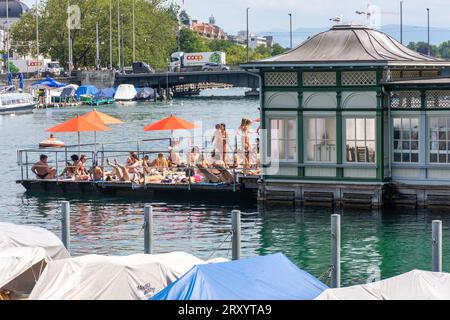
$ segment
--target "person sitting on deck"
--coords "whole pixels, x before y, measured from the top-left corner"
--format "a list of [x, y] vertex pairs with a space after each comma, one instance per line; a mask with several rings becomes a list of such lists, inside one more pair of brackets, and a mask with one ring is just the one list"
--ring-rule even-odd
[[31, 169], [32, 172], [40, 179], [54, 179], [56, 176], [56, 169], [54, 168], [49, 167], [48, 162], [48, 156], [43, 154], [41, 155], [40, 156], [40, 160], [33, 165]]
[[156, 159], [154, 159], [150, 165], [150, 167], [156, 168], [159, 169], [164, 169], [168, 168], [168, 162], [166, 158], [164, 157], [163, 153], [159, 153]]
[[132, 165], [137, 161], [139, 161], [139, 159], [136, 153], [134, 152], [130, 152], [130, 156], [127, 159], [126, 164], [127, 166]]
[[127, 166], [128, 173], [133, 174], [141, 174], [143, 171], [143, 165], [141, 161], [139, 160], [138, 156], [134, 153], [133, 152], [130, 156], [130, 158], [128, 158], [126, 168]]
[[67, 161], [67, 165], [59, 176], [59, 177], [63, 177], [66, 176], [66, 178], [71, 178], [75, 176], [76, 170], [78, 166], [79, 159], [78, 155], [74, 154], [71, 157], [72, 163], [68, 162]]
[[179, 148], [180, 142], [177, 138], [177, 140], [171, 140], [171, 145], [169, 148], [169, 159], [168, 159], [173, 165], [177, 166], [181, 164], [181, 161], [179, 153]]
[[85, 155], [81, 155], [78, 163], [76, 168], [75, 179], [75, 180], [80, 181], [85, 181], [90, 179], [89, 175], [85, 168], [85, 165], [87, 161], [87, 156]]
[[93, 181], [101, 181], [103, 178], [103, 171], [101, 167], [99, 167], [97, 162], [94, 162], [94, 166], [90, 168], [88, 172], [90, 176]]
[[200, 155], [200, 151], [198, 146], [194, 146], [191, 151], [188, 155], [188, 165], [190, 166], [194, 166], [196, 165]]

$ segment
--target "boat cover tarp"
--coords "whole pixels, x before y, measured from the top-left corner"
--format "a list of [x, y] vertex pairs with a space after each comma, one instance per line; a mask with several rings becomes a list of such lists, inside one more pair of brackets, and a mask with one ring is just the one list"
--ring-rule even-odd
[[60, 82], [50, 77], [47, 77], [46, 79], [38, 81], [32, 84], [31, 86], [39, 86], [51, 88], [61, 88], [66, 86], [66, 84]]
[[62, 98], [66, 98], [75, 97], [76, 95], [76, 88], [75, 88], [71, 86], [66, 86], [62, 91], [60, 97]]
[[254, 258], [211, 264], [198, 265], [178, 280], [154, 296], [151, 300], [312, 300], [325, 290], [327, 286], [311, 275], [295, 266], [288, 258], [280, 253], [263, 256], [259, 256]]
[[114, 98], [117, 100], [132, 100], [136, 97], [137, 93], [137, 92], [134, 86], [133, 85], [125, 84], [121, 84], [123, 85], [119, 85], [115, 93]]
[[147, 87], [143, 87], [145, 88], [141, 88], [137, 94], [136, 97], [137, 100], [153, 100], [155, 97], [155, 91], [153, 88]]
[[327, 289], [315, 299], [319, 300], [450, 300], [450, 273], [439, 273], [426, 271], [414, 270], [413, 271], [387, 279], [372, 283], [347, 287], [336, 289]]
[[111, 256], [89, 255], [55, 261], [49, 263], [30, 295], [30, 299], [62, 299], [113, 300], [144, 299], [150, 297], [171, 283], [191, 269], [196, 264], [205, 263], [204, 261], [184, 252], [172, 252], [172, 253], [152, 255], [144, 254], [138, 254], [126, 256]]
[[106, 99], [113, 98], [115, 93], [115, 89], [113, 88], [106, 88], [99, 90], [99, 92], [93, 97], [98, 100], [99, 99]]
[[42, 228], [33, 226], [17, 225], [16, 224], [0, 222], [0, 249], [14, 247], [39, 247], [43, 248], [51, 259], [61, 259], [70, 257], [70, 255], [59, 238], [51, 232]]
[[79, 100], [81, 95], [90, 95], [95, 96], [98, 92], [99, 90], [94, 86], [79, 86], [76, 92], [77, 98]]
[[33, 288], [41, 273], [50, 259], [46, 252], [43, 248], [34, 247], [13, 247], [0, 249], [0, 289], [7, 290], [14, 292], [25, 294], [29, 294]]

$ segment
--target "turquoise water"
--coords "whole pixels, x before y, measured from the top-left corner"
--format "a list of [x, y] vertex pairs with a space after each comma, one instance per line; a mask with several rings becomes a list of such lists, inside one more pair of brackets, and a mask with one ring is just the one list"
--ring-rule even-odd
[[[316, 276], [322, 276], [330, 266], [330, 216], [333, 212], [342, 214], [342, 281], [344, 285], [357, 284], [373, 279], [390, 277], [417, 268], [427, 270], [431, 269], [431, 222], [435, 219], [443, 220], [444, 230], [444, 271], [450, 271], [450, 213], [402, 209], [377, 211], [355, 210], [334, 210], [325, 208], [279, 209], [259, 208], [250, 204], [233, 206], [213, 203], [207, 198], [192, 203], [163, 199], [152, 199], [155, 209], [155, 252], [165, 252], [179, 250], [189, 252], [201, 258], [216, 257], [231, 257], [230, 241], [231, 209], [242, 209], [242, 256], [246, 257], [282, 251], [299, 266]], [[38, 142], [47, 137], [46, 129], [77, 114], [81, 114], [91, 109], [86, 107], [41, 110], [31, 114], [16, 116], [0, 116], [0, 155], [1, 163], [0, 221], [41, 226], [60, 235], [60, 223], [58, 213], [58, 203], [62, 198], [29, 195], [14, 181], [20, 178], [20, 170], [16, 163], [16, 150], [20, 148], [35, 148]], [[111, 254], [129, 254], [143, 251], [143, 200], [122, 198], [72, 198], [71, 235], [72, 254], [78, 255], [90, 253]], [[124, 125], [114, 127], [113, 131], [97, 134], [98, 141], [133, 140], [167, 136], [163, 133], [150, 133], [142, 131], [143, 126], [171, 114], [190, 120], [202, 121], [204, 128], [212, 127], [216, 122], [226, 122], [230, 129], [238, 126], [242, 117], [258, 118], [258, 100], [239, 97], [215, 97], [211, 96], [176, 100], [171, 103], [149, 103], [105, 106], [97, 108], [125, 121]], [[233, 89], [210, 92], [204, 94], [231, 95], [244, 92]], [[57, 136], [67, 143], [76, 143], [76, 135], [62, 134]], [[93, 134], [82, 134], [82, 142], [93, 142]]]

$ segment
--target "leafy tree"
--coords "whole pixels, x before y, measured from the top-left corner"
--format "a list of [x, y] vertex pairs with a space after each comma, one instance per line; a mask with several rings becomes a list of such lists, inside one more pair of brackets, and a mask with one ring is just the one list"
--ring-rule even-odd
[[[414, 42], [410, 42], [407, 47], [410, 49], [425, 55], [428, 55], [428, 43], [421, 41], [416, 43]], [[439, 51], [437, 46], [433, 45], [431, 47], [431, 56], [438, 57], [439, 55]]]
[[19, 68], [18, 67], [13, 64], [15, 63], [9, 62], [8, 61], [9, 67], [9, 71], [12, 73], [16, 73], [20, 72]]
[[282, 47], [280, 44], [276, 43], [274, 45], [273, 43], [272, 50], [272, 56], [274, 56], [285, 53], [288, 49]]
[[187, 52], [199, 52], [210, 51], [210, 48], [205, 40], [198, 35], [193, 31], [189, 29], [181, 29], [179, 34], [180, 50], [180, 51]]
[[[136, 60], [147, 62], [157, 68], [167, 68], [167, 57], [176, 49], [176, 13], [177, 7], [172, 4], [168, 5], [168, 0], [135, 0], [135, 16]], [[109, 37], [110, 33], [109, 22], [109, 0], [71, 0], [70, 4], [79, 6], [81, 12], [80, 29], [71, 30], [71, 34], [73, 53], [73, 62], [75, 67], [91, 66], [95, 65], [96, 40], [96, 22], [99, 26], [100, 56], [103, 66], [107, 66], [109, 62]], [[67, 16], [67, 2], [59, 0], [45, 0], [40, 3], [37, 9], [39, 20], [39, 48], [41, 53], [63, 63], [68, 61], [68, 32], [66, 24]], [[36, 27], [35, 23], [36, 7], [27, 12], [22, 15], [20, 20], [12, 26], [11, 31], [13, 46], [17, 52], [23, 55], [36, 55]], [[132, 59], [132, 0], [120, 0], [120, 25], [123, 48], [121, 52], [123, 65], [131, 65]], [[113, 66], [118, 65], [118, 30], [117, 7], [118, 1], [112, 1], [112, 9], [113, 15], [112, 26]]]
[[447, 42], [444, 42], [440, 45], [438, 50], [439, 50], [440, 57], [446, 59], [450, 59], [450, 41], [445, 41]]

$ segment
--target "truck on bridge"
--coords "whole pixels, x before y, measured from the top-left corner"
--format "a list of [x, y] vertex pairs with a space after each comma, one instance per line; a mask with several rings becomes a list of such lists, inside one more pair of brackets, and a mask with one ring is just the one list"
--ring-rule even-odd
[[215, 51], [217, 52], [198, 52], [192, 53], [178, 52], [174, 52], [171, 56], [171, 60], [169, 70], [175, 72], [202, 71], [203, 66], [209, 63], [214, 63], [224, 65], [226, 64], [226, 52]]

